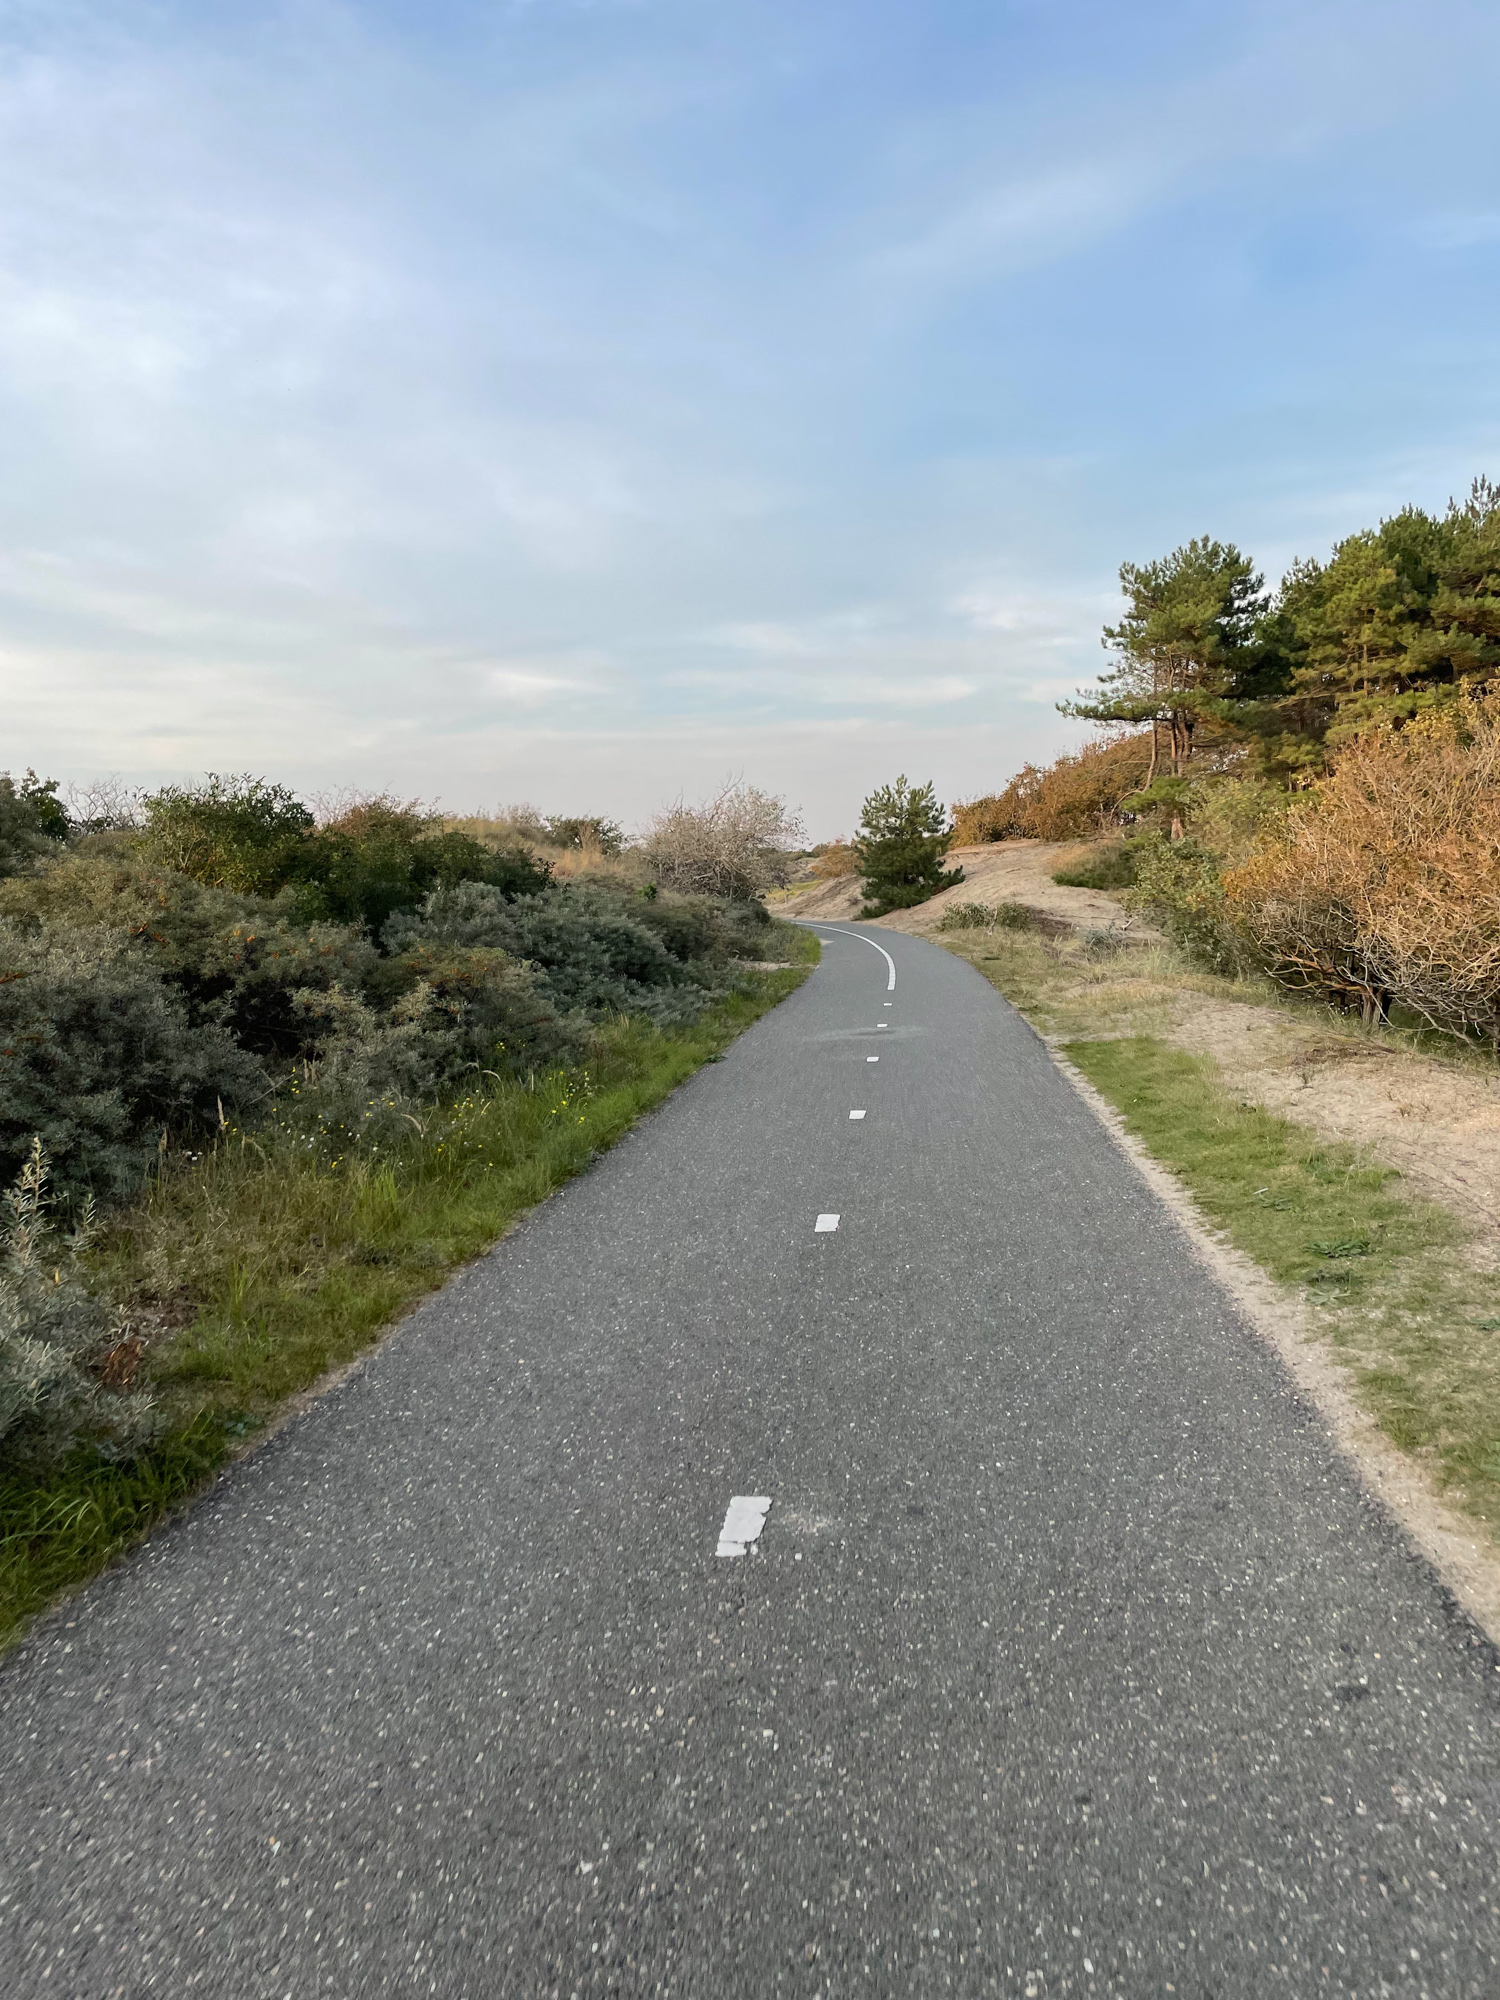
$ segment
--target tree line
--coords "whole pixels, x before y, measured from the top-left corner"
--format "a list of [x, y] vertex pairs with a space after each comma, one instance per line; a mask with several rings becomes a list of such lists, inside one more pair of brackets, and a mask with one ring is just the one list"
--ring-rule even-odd
[[1231, 738], [1247, 747], [1259, 774], [1288, 783], [1328, 768], [1340, 746], [1373, 726], [1398, 726], [1486, 687], [1500, 672], [1500, 488], [1483, 476], [1440, 516], [1413, 506], [1342, 539], [1326, 561], [1298, 560], [1273, 590], [1238, 547], [1200, 536], [1155, 562], [1120, 567], [1125, 613], [1102, 637], [1114, 660], [1092, 691], [1059, 706], [1074, 717], [1150, 730], [1146, 791], [1169, 804], [1201, 741]]

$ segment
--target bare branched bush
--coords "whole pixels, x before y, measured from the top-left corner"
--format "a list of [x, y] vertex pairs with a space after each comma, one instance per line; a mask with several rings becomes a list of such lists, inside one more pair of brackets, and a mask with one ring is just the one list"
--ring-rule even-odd
[[681, 800], [658, 815], [646, 830], [642, 848], [661, 885], [688, 894], [711, 894], [740, 900], [757, 897], [769, 888], [784, 886], [795, 870], [794, 852], [805, 838], [800, 818], [788, 809], [784, 799], [740, 782], [726, 785], [714, 799], [699, 807], [687, 807]]
[[1342, 753], [1337, 771], [1287, 816], [1274, 840], [1226, 878], [1225, 889], [1234, 919], [1276, 979], [1379, 1018], [1399, 1003], [1442, 1032], [1500, 1047], [1500, 704], [1473, 702], [1462, 711], [1363, 736]]
[[64, 802], [70, 826], [74, 832], [85, 835], [118, 832], [136, 832], [144, 823], [143, 790], [131, 786], [116, 773], [104, 777], [72, 784], [65, 789]]

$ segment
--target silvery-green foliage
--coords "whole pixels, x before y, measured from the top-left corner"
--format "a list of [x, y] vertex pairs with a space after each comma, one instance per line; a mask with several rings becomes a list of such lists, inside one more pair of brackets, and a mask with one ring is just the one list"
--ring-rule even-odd
[[418, 912], [393, 918], [382, 933], [388, 951], [402, 953], [439, 944], [503, 952], [529, 966], [543, 995], [560, 1011], [583, 1010], [591, 1014], [638, 1013], [664, 1024], [693, 1020], [727, 982], [705, 961], [683, 962], [653, 929], [634, 918], [620, 897], [601, 890], [558, 885], [540, 895], [509, 901], [485, 885], [469, 882], [429, 895]]
[[210, 1129], [225, 1114], [266, 1099], [270, 1089], [265, 1067], [220, 1024], [192, 1021], [180, 995], [163, 981], [142, 950], [120, 931], [0, 919], [0, 1175], [14, 1176], [39, 1136], [57, 1188], [70, 1199], [121, 1200], [134, 1194], [157, 1151], [162, 1133]]
[[40, 1140], [35, 1140], [0, 1209], [0, 1470], [53, 1462], [75, 1448], [89, 1449], [110, 1460], [133, 1456], [155, 1435], [156, 1419], [148, 1397], [111, 1390], [99, 1380], [100, 1366], [127, 1334], [119, 1315], [86, 1289], [78, 1263], [92, 1233], [92, 1210], [87, 1204], [78, 1226], [65, 1234], [52, 1224], [48, 1161]]

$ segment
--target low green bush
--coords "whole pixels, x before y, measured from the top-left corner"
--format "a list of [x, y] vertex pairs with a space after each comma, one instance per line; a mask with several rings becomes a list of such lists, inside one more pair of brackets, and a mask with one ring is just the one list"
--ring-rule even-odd
[[24, 872], [45, 856], [58, 852], [69, 831], [68, 817], [57, 797], [57, 781], [40, 781], [30, 769], [19, 782], [7, 772], [0, 774], [0, 877]]
[[12, 919], [0, 919], [0, 1175], [12, 1179], [38, 1139], [52, 1164], [57, 1186], [68, 1198], [116, 1202], [132, 1195], [157, 1153], [165, 1130], [187, 1133], [211, 1130], [226, 1112], [244, 1113], [271, 1095], [271, 1080], [264, 1064], [220, 1023], [192, 1021], [181, 996], [165, 983], [140, 947], [119, 931], [53, 925], [25, 928]]
[[686, 960], [676, 957], [648, 920], [663, 904], [633, 905], [606, 890], [556, 885], [537, 896], [512, 901], [485, 884], [466, 882], [428, 897], [419, 912], [392, 918], [382, 937], [393, 955], [433, 942], [479, 949], [502, 950], [530, 965], [542, 993], [561, 1011], [580, 1009], [595, 1017], [611, 1013], [640, 1013], [662, 1025], [694, 1019], [729, 982], [708, 956]]
[[1053, 872], [1052, 880], [1059, 885], [1101, 890], [1115, 890], [1129, 887], [1135, 882], [1136, 846], [1132, 843], [1114, 841], [1078, 851], [1075, 855], [1065, 858], [1063, 865]]
[[1192, 836], [1173, 843], [1162, 834], [1136, 843], [1135, 884], [1122, 898], [1129, 909], [1145, 915], [1185, 951], [1209, 969], [1232, 976], [1247, 967], [1245, 945], [1232, 920], [1225, 892], [1219, 854]]

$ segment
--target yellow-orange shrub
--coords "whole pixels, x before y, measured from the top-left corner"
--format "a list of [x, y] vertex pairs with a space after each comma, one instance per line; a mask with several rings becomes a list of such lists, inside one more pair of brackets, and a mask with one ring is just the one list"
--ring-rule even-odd
[[1275, 840], [1224, 879], [1231, 917], [1272, 975], [1288, 986], [1313, 991], [1375, 1019], [1401, 1003], [1444, 1032], [1500, 1045], [1500, 703], [1476, 702], [1397, 731], [1370, 732], [1342, 752], [1337, 769], [1286, 817]]
[[1001, 793], [954, 804], [954, 845], [968, 845], [1013, 838], [1064, 840], [1099, 834], [1117, 823], [1119, 802], [1144, 785], [1150, 764], [1150, 733], [1099, 738], [1041, 768], [1028, 763]]

